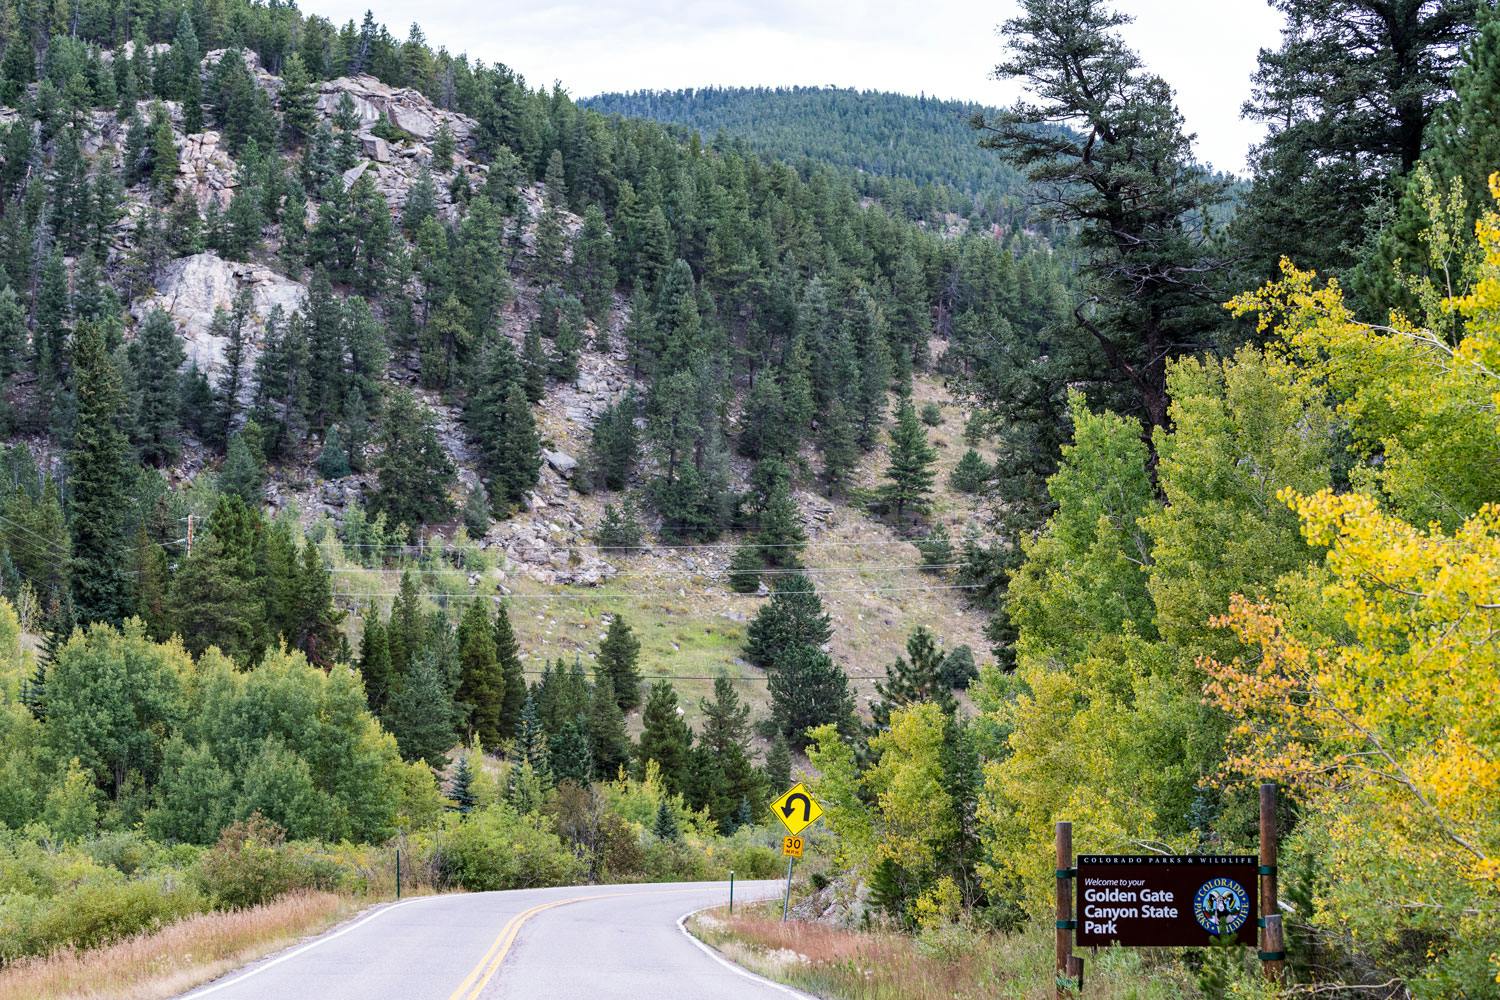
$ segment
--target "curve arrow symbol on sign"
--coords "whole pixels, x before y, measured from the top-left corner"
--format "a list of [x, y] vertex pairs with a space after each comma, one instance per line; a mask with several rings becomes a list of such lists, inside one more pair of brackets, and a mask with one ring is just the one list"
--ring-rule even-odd
[[799, 792], [791, 795], [783, 803], [781, 811], [784, 817], [791, 818], [794, 812], [794, 804], [800, 801], [803, 808], [803, 823], [810, 822], [812, 811], [812, 802], [808, 795]]

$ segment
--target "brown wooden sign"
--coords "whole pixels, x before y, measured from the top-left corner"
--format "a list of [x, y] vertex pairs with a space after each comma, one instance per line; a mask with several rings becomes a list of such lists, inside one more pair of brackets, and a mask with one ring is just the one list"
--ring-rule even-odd
[[1257, 858], [1253, 856], [1199, 855], [1174, 856], [1152, 855], [1078, 856], [1077, 861], [1076, 945], [1080, 946], [1173, 947], [1199, 947], [1213, 944], [1213, 939], [1229, 936], [1238, 944], [1255, 946], [1257, 931]]

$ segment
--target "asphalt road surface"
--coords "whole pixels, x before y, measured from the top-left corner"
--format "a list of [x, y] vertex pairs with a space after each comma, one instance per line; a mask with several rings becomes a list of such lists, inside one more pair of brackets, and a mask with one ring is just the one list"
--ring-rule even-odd
[[[183, 1000], [516, 1000], [644, 1000], [783, 1000], [806, 995], [766, 981], [731, 964], [681, 930], [680, 919], [693, 910], [727, 902], [727, 882], [576, 887], [420, 897], [376, 909], [305, 943], [220, 978], [184, 995]], [[736, 901], [778, 896], [780, 881], [740, 882], [736, 887]]]

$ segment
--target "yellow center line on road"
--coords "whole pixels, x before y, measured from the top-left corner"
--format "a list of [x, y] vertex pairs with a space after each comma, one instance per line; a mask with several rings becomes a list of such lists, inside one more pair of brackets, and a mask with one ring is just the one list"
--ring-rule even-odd
[[448, 1000], [477, 1000], [502, 964], [524, 924], [532, 917], [546, 910], [575, 903], [633, 895], [657, 895], [700, 891], [699, 887], [682, 889], [606, 893], [579, 896], [538, 904], [513, 916], [502, 928], [496, 938], [475, 967], [464, 979], [450, 996]]

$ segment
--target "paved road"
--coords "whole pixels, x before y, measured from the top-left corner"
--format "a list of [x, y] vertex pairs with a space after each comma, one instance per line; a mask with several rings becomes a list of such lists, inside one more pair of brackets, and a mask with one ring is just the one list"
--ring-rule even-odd
[[[635, 1000], [653, 997], [687, 1000], [776, 1000], [803, 995], [760, 979], [727, 963], [682, 932], [678, 920], [688, 912], [727, 900], [728, 883], [678, 883], [650, 885], [576, 887], [424, 897], [380, 908], [307, 943], [226, 976], [184, 995], [184, 1000], [516, 1000]], [[738, 883], [736, 900], [776, 896], [780, 882]]]

